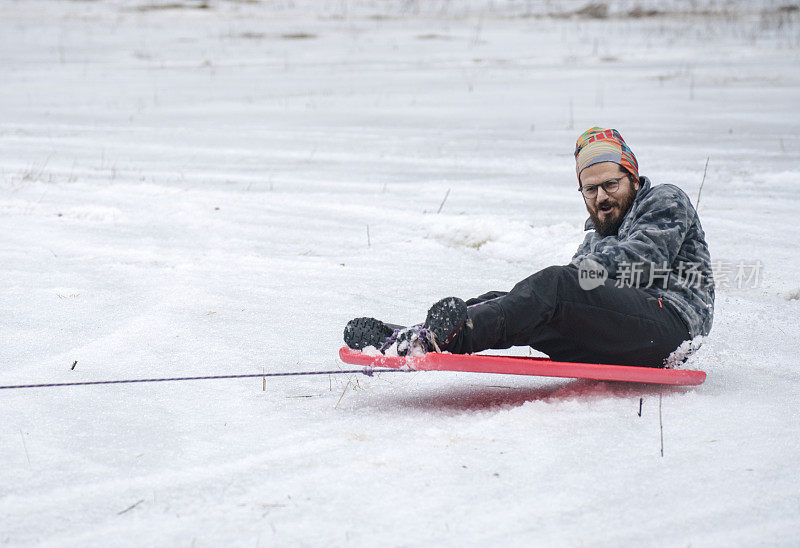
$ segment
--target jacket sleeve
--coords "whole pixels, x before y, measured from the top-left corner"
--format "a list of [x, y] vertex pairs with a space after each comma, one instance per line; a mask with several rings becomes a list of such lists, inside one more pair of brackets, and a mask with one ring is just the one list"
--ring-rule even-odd
[[638, 206], [630, 229], [626, 237], [608, 236], [598, 241], [592, 249], [583, 249], [584, 253], [581, 258], [591, 259], [604, 266], [612, 278], [616, 278], [621, 264], [641, 264], [643, 273], [647, 277], [652, 268], [672, 267], [691, 225], [695, 222], [696, 214], [687, 195], [675, 185], [660, 185], [652, 190]]

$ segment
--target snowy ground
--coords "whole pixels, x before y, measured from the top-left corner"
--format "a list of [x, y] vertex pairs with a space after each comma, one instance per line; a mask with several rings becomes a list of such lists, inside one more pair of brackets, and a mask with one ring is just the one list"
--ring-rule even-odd
[[[343, 325], [352, 316], [373, 315], [400, 322], [420, 321], [430, 303], [449, 294], [468, 297], [490, 289], [505, 289], [539, 268], [568, 261], [581, 239], [585, 212], [572, 169], [576, 135], [592, 125], [620, 128], [653, 183], [675, 183], [695, 199], [710, 156], [699, 209], [714, 261], [734, 269], [718, 292], [714, 327], [708, 342], [687, 366], [708, 371], [706, 384], [692, 389], [465, 374], [429, 373], [304, 377], [254, 380], [0, 391], [0, 544], [64, 546], [367, 545], [796, 546], [800, 543], [800, 426], [798, 422], [800, 311], [798, 192], [800, 177], [800, 27], [798, 14], [771, 2], [713, 3], [706, 14], [630, 18], [618, 9], [602, 20], [554, 15], [553, 3], [500, 3], [328, 2], [210, 3], [209, 9], [152, 9], [157, 3], [6, 1], [0, 5], [0, 384], [336, 369]], [[735, 284], [736, 264], [762, 266], [757, 284]], [[664, 455], [660, 455], [659, 400], [662, 404]]]

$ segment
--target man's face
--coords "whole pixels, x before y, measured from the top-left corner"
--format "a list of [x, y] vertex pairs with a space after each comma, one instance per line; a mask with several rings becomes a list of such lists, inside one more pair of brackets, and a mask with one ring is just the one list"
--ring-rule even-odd
[[[587, 210], [598, 234], [602, 237], [616, 234], [623, 219], [634, 200], [639, 187], [639, 182], [631, 183], [627, 176], [628, 172], [616, 163], [604, 162], [589, 166], [581, 172], [580, 177], [582, 187], [591, 187], [596, 185], [596, 196], [584, 196]], [[619, 179], [619, 186], [617, 190], [608, 194], [601, 184]]]

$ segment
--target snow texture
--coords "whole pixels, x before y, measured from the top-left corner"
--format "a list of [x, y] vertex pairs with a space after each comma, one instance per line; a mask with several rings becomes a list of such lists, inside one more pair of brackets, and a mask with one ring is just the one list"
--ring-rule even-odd
[[[0, 384], [337, 369], [343, 326], [352, 317], [369, 315], [406, 325], [423, 321], [426, 309], [440, 297], [507, 289], [539, 268], [568, 262], [581, 240], [586, 213], [574, 177], [572, 150], [578, 133], [594, 125], [619, 128], [654, 184], [675, 183], [697, 202], [719, 282], [713, 330], [685, 366], [708, 371], [706, 384], [690, 389], [551, 379], [432, 372], [294, 377], [0, 391], [0, 544], [12, 546], [484, 546], [796, 546], [800, 544], [799, 299], [800, 31], [796, 6], [774, 2], [622, 2], [584, 10], [585, 2], [481, 1], [124, 1], [30, 1], [0, 2], [0, 230]], [[743, 267], [759, 264], [755, 283], [744, 283]]]

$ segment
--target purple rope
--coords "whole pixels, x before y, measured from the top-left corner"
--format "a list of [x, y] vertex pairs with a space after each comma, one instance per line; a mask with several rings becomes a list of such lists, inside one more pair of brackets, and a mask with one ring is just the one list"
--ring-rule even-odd
[[84, 386], [93, 385], [118, 384], [163, 382], [174, 381], [208, 380], [269, 377], [292, 376], [347, 374], [360, 373], [371, 377], [375, 373], [409, 372], [405, 369], [382, 369], [376, 370], [372, 368], [366, 367], [364, 369], [342, 370], [289, 372], [275, 373], [244, 374], [206, 376], [155, 378], [94, 381], [16, 385], [0, 385], [0, 390], [8, 389]]
[[399, 332], [400, 334], [400, 329], [395, 329], [392, 334], [384, 343], [379, 350], [383, 355], [390, 346], [396, 342]]
[[[435, 350], [434, 346], [431, 341], [435, 340], [434, 333], [430, 330], [421, 324], [419, 324], [402, 329], [395, 329], [391, 336], [389, 336], [379, 350], [383, 355], [395, 342], [407, 342], [409, 346], [413, 342], [419, 341], [427, 352], [431, 352]], [[406, 355], [407, 348], [399, 355]]]

